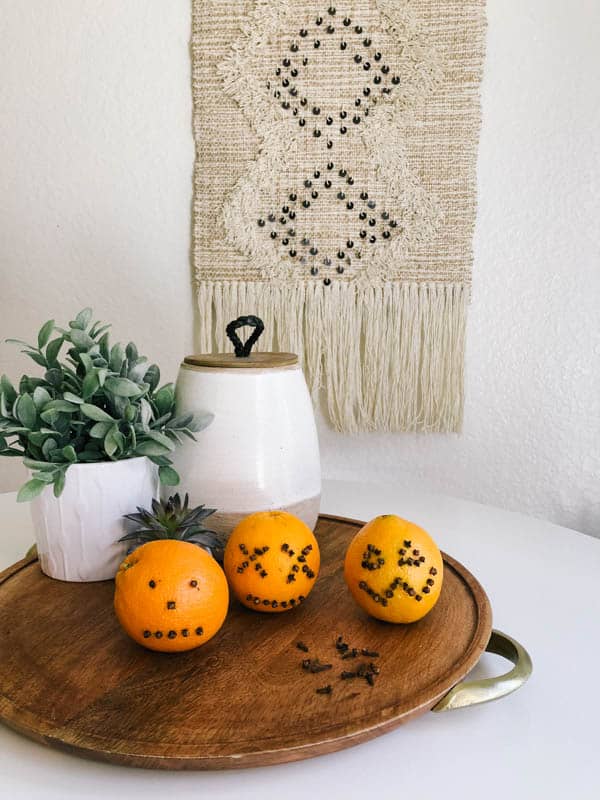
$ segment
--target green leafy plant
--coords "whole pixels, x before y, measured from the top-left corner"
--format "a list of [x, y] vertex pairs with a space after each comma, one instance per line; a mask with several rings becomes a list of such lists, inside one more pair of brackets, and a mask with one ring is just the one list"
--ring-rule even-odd
[[225, 542], [224, 537], [217, 533], [204, 527], [203, 520], [215, 513], [216, 509], [206, 508], [203, 504], [195, 508], [189, 508], [189, 497], [186, 493], [183, 504], [178, 493], [164, 501], [152, 500], [152, 511], [137, 507], [137, 513], [125, 515], [125, 519], [135, 523], [137, 527], [118, 541], [123, 542], [130, 542], [130, 551], [147, 542], [164, 539], [175, 539], [196, 544], [210, 551], [216, 559], [222, 561]]
[[17, 340], [6, 340], [24, 346], [24, 352], [45, 371], [42, 377], [22, 376], [17, 389], [4, 374], [0, 379], [0, 455], [23, 458], [24, 464], [33, 471], [32, 478], [19, 491], [18, 502], [30, 500], [51, 483], [57, 498], [64, 489], [66, 472], [71, 464], [110, 461], [146, 456], [158, 466], [161, 483], [171, 486], [177, 485], [179, 477], [172, 465], [170, 456], [184, 436], [191, 438], [211, 422], [212, 414], [176, 416], [173, 383], [159, 387], [160, 369], [138, 353], [135, 343], [110, 345], [107, 325], [92, 321], [92, 310], [86, 307], [64, 328], [57, 327], [53, 319], [46, 322], [39, 331], [36, 346]]

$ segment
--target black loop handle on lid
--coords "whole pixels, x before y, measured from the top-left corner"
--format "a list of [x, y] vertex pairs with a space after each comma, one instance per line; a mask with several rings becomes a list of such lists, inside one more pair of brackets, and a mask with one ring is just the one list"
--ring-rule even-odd
[[[264, 330], [264, 324], [260, 318], [251, 315], [240, 317], [229, 323], [226, 328], [226, 333], [234, 348], [236, 357], [241, 358], [245, 358], [249, 357], [253, 346], [254, 346]], [[249, 326], [255, 329], [245, 343], [242, 343], [236, 332], [240, 327]]]

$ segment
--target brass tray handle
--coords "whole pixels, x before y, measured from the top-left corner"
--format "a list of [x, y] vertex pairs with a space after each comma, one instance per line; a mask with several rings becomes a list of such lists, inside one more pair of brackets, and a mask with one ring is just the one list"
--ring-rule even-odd
[[435, 712], [440, 712], [479, 704], [496, 700], [517, 690], [528, 680], [532, 672], [532, 661], [526, 650], [516, 641], [509, 636], [497, 630], [493, 630], [490, 639], [486, 648], [486, 652], [497, 654], [511, 661], [514, 665], [513, 669], [499, 677], [459, 683], [454, 687], [431, 709]]

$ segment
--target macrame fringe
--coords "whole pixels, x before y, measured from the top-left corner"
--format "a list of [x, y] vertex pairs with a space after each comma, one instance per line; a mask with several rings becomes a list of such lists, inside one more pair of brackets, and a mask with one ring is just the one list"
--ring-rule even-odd
[[328, 287], [316, 283], [302, 284], [199, 281], [198, 285], [199, 321], [199, 346], [202, 352], [222, 352], [232, 350], [224, 334], [227, 323], [241, 315], [256, 314], [264, 320], [266, 330], [256, 349], [298, 352], [315, 402], [323, 389], [328, 414], [334, 428], [340, 432], [391, 431], [459, 432], [462, 426], [465, 331], [470, 286], [464, 283], [389, 282], [374, 286], [338, 282]]

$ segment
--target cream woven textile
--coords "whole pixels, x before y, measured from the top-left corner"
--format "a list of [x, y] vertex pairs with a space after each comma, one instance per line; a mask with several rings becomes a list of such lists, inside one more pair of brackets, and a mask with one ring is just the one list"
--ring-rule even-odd
[[196, 160], [193, 214], [193, 256], [199, 306], [199, 339], [204, 352], [226, 349], [225, 325], [240, 314], [259, 314], [267, 325], [261, 348], [298, 351], [313, 391], [322, 389], [332, 423], [340, 430], [459, 431], [462, 419], [465, 326], [472, 265], [472, 239], [476, 208], [475, 172], [480, 119], [479, 90], [484, 52], [485, 0], [347, 0], [330, 4], [315, 0], [194, 0], [192, 52]]

